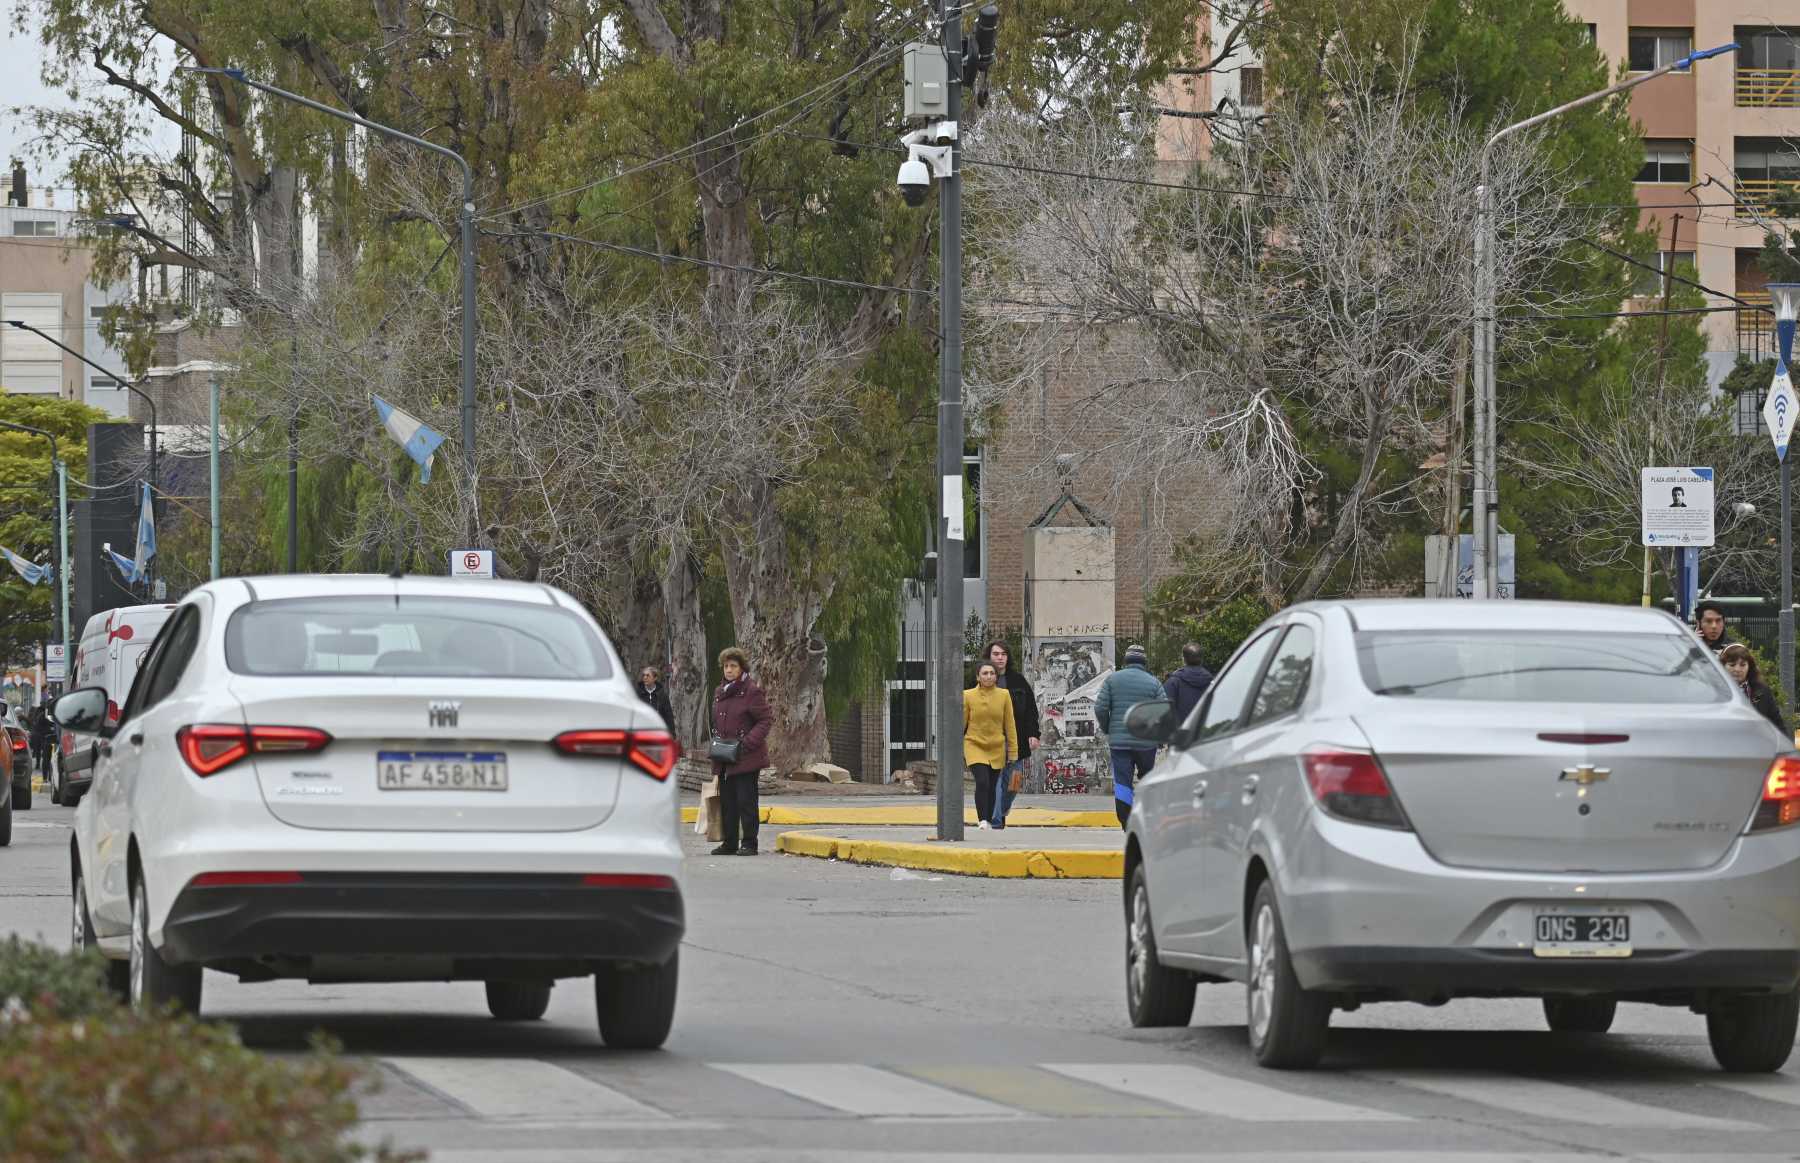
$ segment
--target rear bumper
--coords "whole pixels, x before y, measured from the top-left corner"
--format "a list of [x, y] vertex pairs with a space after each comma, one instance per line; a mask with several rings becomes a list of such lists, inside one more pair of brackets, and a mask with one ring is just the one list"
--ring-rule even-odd
[[303, 874], [299, 883], [184, 888], [176, 898], [162, 928], [162, 954], [176, 963], [310, 962], [318, 958], [435, 958], [455, 963], [520, 962], [591, 963], [624, 961], [662, 963], [677, 949], [686, 925], [680, 888], [586, 886], [579, 875], [332, 873]]
[[1787, 992], [1800, 985], [1800, 952], [1791, 949], [1640, 952], [1629, 958], [1605, 959], [1538, 958], [1527, 950], [1487, 950], [1363, 946], [1312, 950], [1291, 955], [1298, 977], [1311, 988], [1329, 990], [1390, 990], [1463, 994], [1517, 994], [1570, 993], [1646, 994], [1670, 991], [1733, 990]]

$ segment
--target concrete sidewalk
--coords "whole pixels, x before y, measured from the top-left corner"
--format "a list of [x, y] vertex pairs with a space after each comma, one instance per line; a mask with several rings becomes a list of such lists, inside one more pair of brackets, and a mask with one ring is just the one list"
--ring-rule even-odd
[[[932, 828], [895, 827], [836, 827], [827, 832], [791, 831], [778, 835], [775, 849], [793, 855], [984, 877], [1064, 879], [1122, 879], [1124, 835], [1113, 818], [1110, 827], [1063, 827], [1054, 833], [1010, 827], [997, 831], [968, 828], [963, 842], [937, 841]], [[1045, 841], [1053, 837], [1054, 847], [1045, 847]]]

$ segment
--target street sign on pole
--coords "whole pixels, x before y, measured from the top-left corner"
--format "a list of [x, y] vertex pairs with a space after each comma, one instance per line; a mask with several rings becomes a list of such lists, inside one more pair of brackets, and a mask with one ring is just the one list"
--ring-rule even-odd
[[1707, 547], [1714, 544], [1714, 474], [1712, 468], [1653, 467], [1641, 469], [1642, 543], [1647, 546], [1663, 548]]
[[451, 577], [476, 578], [494, 578], [494, 551], [487, 549], [455, 549], [449, 553], [449, 573]]
[[1797, 418], [1800, 418], [1800, 396], [1796, 395], [1789, 371], [1784, 363], [1777, 368], [1762, 411], [1779, 459], [1784, 461]]
[[45, 683], [63, 683], [67, 681], [66, 646], [59, 643], [50, 643], [45, 645]]

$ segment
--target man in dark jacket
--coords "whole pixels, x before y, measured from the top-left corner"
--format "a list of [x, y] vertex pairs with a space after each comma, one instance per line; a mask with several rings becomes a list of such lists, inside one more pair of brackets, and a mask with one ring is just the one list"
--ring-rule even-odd
[[1140, 645], [1132, 645], [1125, 652], [1123, 665], [1106, 678], [1095, 700], [1094, 713], [1097, 725], [1108, 734], [1109, 753], [1114, 785], [1116, 814], [1122, 829], [1126, 825], [1134, 799], [1135, 781], [1153, 768], [1157, 752], [1155, 745], [1133, 737], [1126, 726], [1127, 713], [1138, 703], [1159, 699], [1164, 693], [1163, 688], [1149, 671], [1146, 650]]
[[1704, 601], [1696, 606], [1695, 610], [1698, 633], [1703, 644], [1715, 655], [1722, 651], [1730, 643], [1726, 633], [1726, 624], [1722, 608], [1714, 602]]
[[1165, 693], [1171, 703], [1174, 722], [1178, 724], [1184, 723], [1212, 681], [1214, 675], [1203, 666], [1201, 646], [1195, 642], [1188, 642], [1182, 649], [1184, 666], [1169, 676], [1164, 685]]
[[666, 686], [662, 685], [660, 671], [654, 666], [645, 666], [641, 671], [640, 680], [635, 686], [638, 697], [656, 711], [673, 737], [675, 731], [675, 725], [670, 698]]

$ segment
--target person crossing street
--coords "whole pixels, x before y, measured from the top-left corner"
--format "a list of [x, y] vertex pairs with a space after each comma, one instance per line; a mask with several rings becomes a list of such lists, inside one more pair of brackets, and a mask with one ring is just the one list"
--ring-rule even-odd
[[1121, 828], [1125, 827], [1132, 808], [1136, 778], [1149, 772], [1155, 761], [1156, 748], [1132, 737], [1126, 728], [1126, 716], [1134, 705], [1164, 697], [1163, 685], [1149, 672], [1146, 650], [1140, 645], [1130, 645], [1126, 651], [1123, 665], [1104, 680], [1094, 706], [1094, 714], [1098, 727], [1107, 732], [1115, 796], [1115, 809]]

